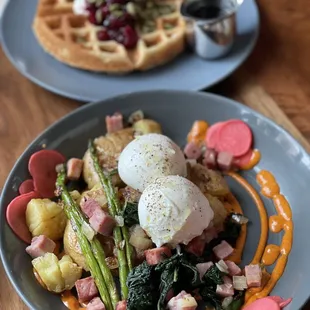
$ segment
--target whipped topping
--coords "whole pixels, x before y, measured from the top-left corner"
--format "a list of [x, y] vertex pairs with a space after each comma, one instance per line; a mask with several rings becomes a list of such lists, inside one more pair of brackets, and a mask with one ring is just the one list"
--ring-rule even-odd
[[86, 0], [74, 0], [73, 6], [73, 10], [74, 14], [79, 15], [87, 15], [88, 13], [86, 9]]

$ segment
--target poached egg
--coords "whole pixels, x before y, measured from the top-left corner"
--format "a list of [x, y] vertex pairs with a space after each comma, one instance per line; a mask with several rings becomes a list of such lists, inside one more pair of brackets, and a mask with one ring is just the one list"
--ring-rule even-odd
[[168, 244], [173, 247], [181, 243], [186, 245], [194, 238], [201, 235], [204, 230], [208, 227], [214, 216], [214, 213], [210, 206], [208, 199], [203, 194], [197, 186], [187, 179], [182, 176], [171, 176], [162, 177], [157, 179], [145, 189], [139, 201], [138, 208], [139, 220], [141, 226], [156, 245], [158, 248], [164, 244]]
[[141, 192], [151, 183], [160, 177], [171, 175], [175, 175], [186, 176], [187, 171], [185, 158], [181, 149], [168, 137], [160, 134], [151, 133], [144, 135], [138, 137], [127, 145], [119, 156], [118, 171], [119, 175], [123, 182], [135, 189]]

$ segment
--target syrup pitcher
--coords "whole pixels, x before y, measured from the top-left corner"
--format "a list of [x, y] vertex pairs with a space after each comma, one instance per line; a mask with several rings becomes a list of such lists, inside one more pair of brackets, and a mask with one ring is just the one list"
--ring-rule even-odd
[[184, 0], [181, 7], [181, 13], [185, 19], [187, 24], [186, 35], [189, 46], [195, 51], [197, 55], [205, 59], [215, 59], [225, 56], [231, 49], [235, 40], [236, 34], [236, 13], [240, 6], [244, 0]]

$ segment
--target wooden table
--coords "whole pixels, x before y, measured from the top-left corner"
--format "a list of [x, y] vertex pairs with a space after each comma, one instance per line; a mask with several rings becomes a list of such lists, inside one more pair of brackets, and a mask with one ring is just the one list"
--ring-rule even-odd
[[[290, 131], [305, 147], [310, 153], [310, 90], [309, 86], [310, 76], [309, 56], [310, 52], [310, 8], [308, 0], [272, 0], [258, 0], [261, 11], [261, 32], [258, 44], [247, 62], [235, 73], [229, 78], [211, 90], [236, 99], [270, 117]], [[15, 161], [25, 148], [42, 130], [65, 114], [79, 107], [80, 103], [50, 93], [33, 84], [18, 73], [5, 57], [0, 47], [0, 105], [1, 109], [0, 118], [0, 187], [2, 187], [7, 176]], [[23, 310], [27, 309], [15, 292], [7, 279], [3, 270], [0, 265], [0, 309], [7, 310]], [[310, 304], [303, 309], [310, 310]]]

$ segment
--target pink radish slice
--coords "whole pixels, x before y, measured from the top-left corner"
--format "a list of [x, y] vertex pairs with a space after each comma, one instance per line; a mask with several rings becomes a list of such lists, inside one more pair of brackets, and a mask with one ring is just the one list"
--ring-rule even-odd
[[225, 151], [230, 153], [236, 157], [239, 157], [244, 155], [248, 152], [251, 147], [252, 143], [252, 139], [253, 139], [251, 130], [247, 124], [240, 120], [233, 120], [226, 122], [219, 128], [218, 135], [218, 142], [216, 145], [216, 151]]
[[28, 179], [21, 183], [21, 185], [19, 187], [19, 191], [20, 195], [21, 195], [34, 191], [34, 184], [32, 179]]
[[263, 298], [255, 301], [242, 309], [245, 310], [262, 310], [266, 309], [271, 310], [280, 310], [280, 307], [277, 302], [269, 298]]
[[54, 150], [42, 150], [35, 153], [31, 156], [29, 161], [28, 166], [29, 171], [33, 178], [34, 186], [35, 190], [40, 193], [42, 197], [47, 198], [52, 198], [54, 195], [55, 185], [57, 174], [55, 169], [57, 165], [65, 162], [65, 157], [60, 153]]
[[31, 234], [26, 224], [26, 219], [25, 215], [28, 203], [33, 199], [41, 197], [39, 193], [33, 191], [28, 193], [18, 196], [11, 201], [7, 208], [6, 213], [6, 218], [9, 225], [16, 235], [22, 240], [27, 243], [31, 244]]
[[233, 164], [234, 162], [234, 165], [241, 168], [249, 164], [252, 157], [253, 151], [251, 148], [245, 155], [235, 158]]
[[293, 298], [284, 299], [278, 296], [267, 296], [269, 297], [265, 297], [271, 299], [275, 301], [279, 304], [280, 308], [284, 308], [285, 307], [289, 304], [291, 303], [292, 299]]
[[218, 142], [218, 136], [219, 130], [224, 123], [225, 125], [225, 122], [218, 122], [209, 127], [207, 131], [206, 138], [206, 143], [207, 147], [211, 149], [215, 149]]

